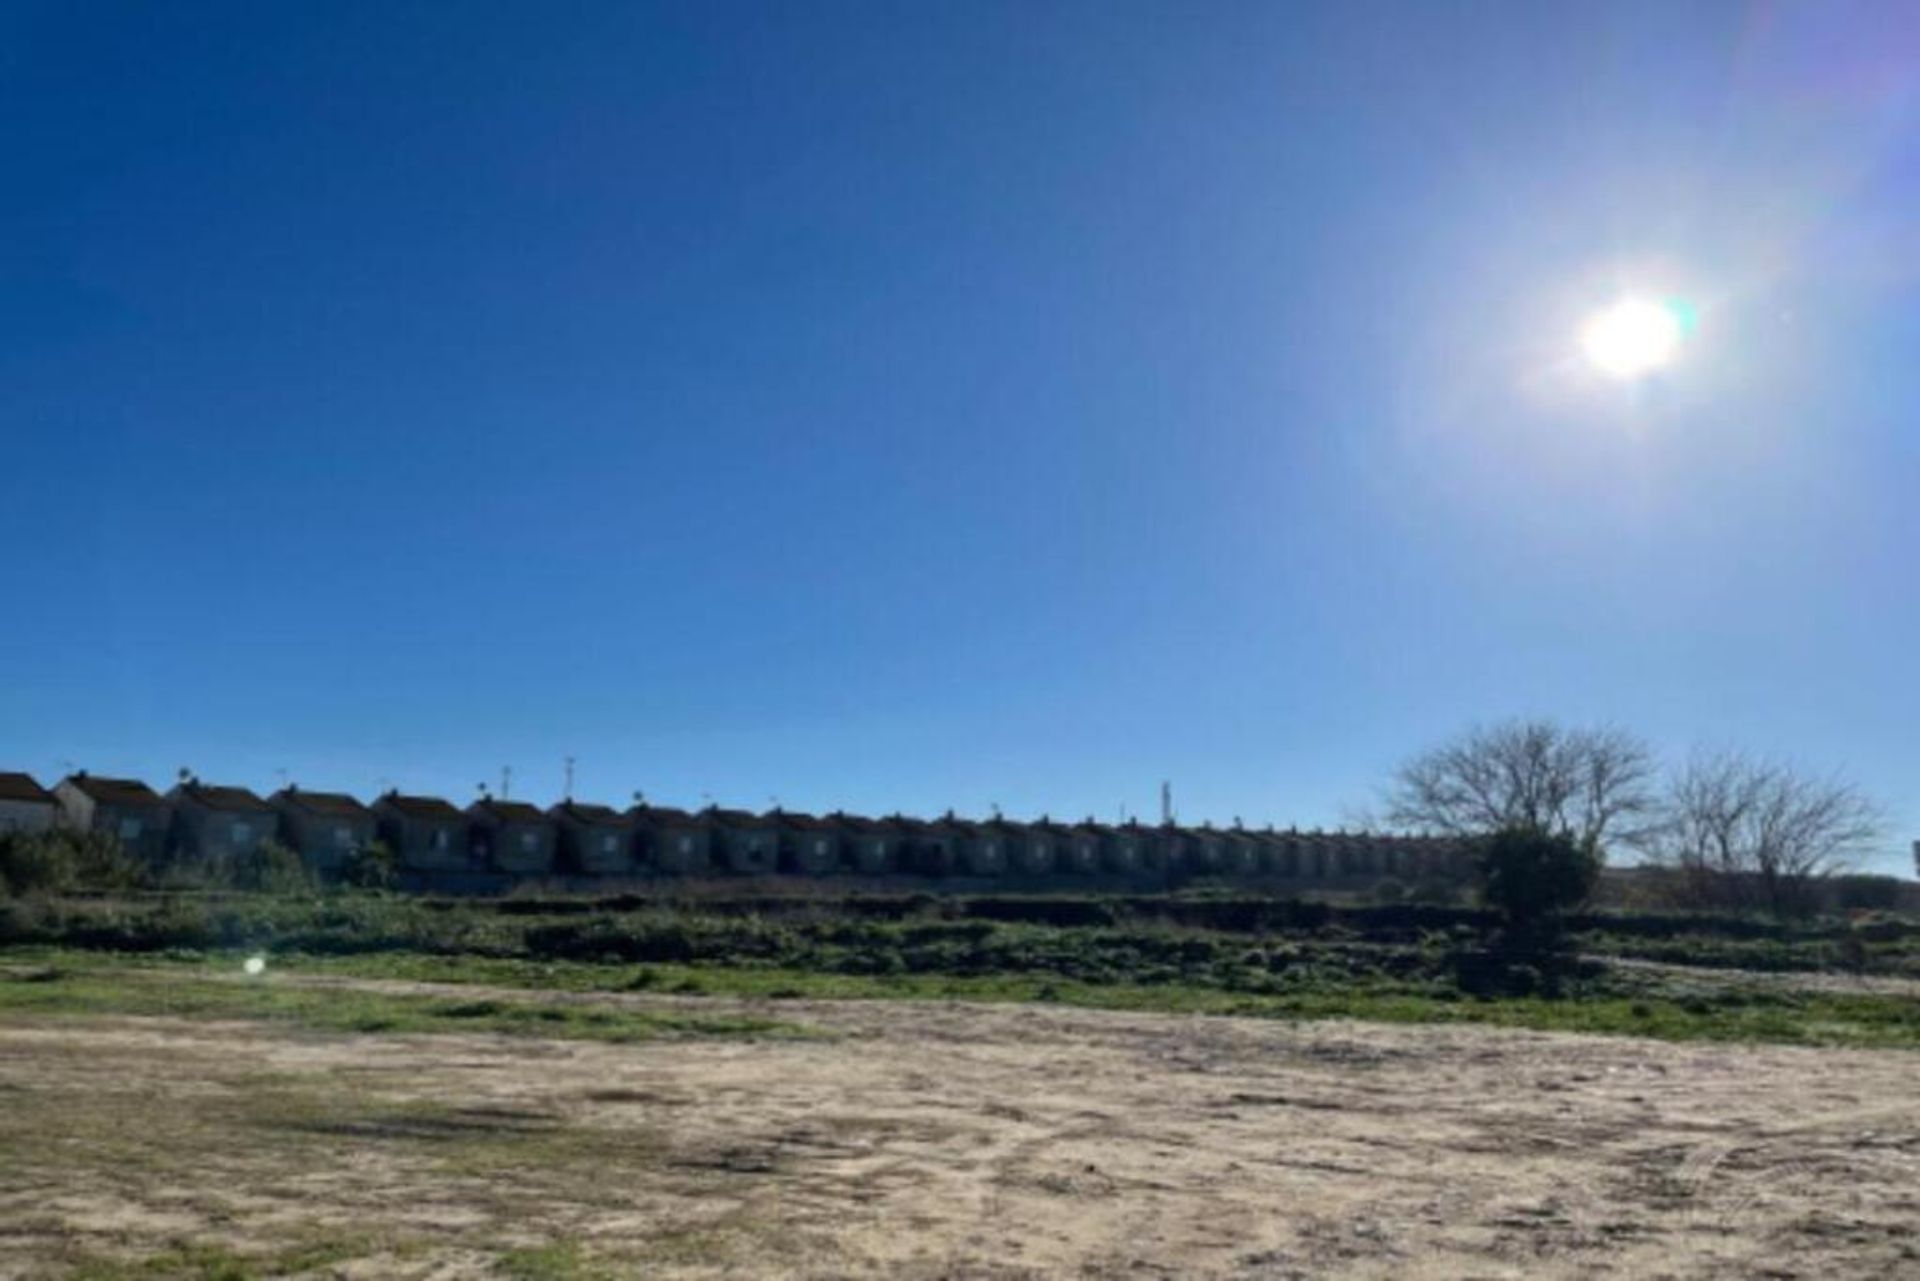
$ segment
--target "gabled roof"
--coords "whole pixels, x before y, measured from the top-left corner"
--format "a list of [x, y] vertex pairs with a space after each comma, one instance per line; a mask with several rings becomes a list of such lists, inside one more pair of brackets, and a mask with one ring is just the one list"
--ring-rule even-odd
[[898, 817], [876, 819], [863, 816], [836, 812], [828, 819], [853, 832], [872, 834], [879, 834], [893, 832], [918, 824], [918, 820], [905, 820]]
[[335, 817], [366, 819], [372, 815], [367, 807], [355, 797], [342, 793], [309, 791], [289, 786], [269, 797], [269, 803], [276, 806], [298, 809], [313, 814]]
[[624, 826], [633, 820], [631, 814], [624, 814], [608, 806], [570, 800], [565, 800], [551, 807], [547, 813], [550, 818], [568, 820], [587, 825]]
[[26, 773], [0, 772], [0, 800], [40, 803], [50, 805], [54, 803], [55, 798]]
[[169, 793], [169, 799], [190, 801], [209, 809], [225, 812], [252, 813], [270, 812], [271, 807], [260, 797], [244, 787], [203, 784], [195, 779], [175, 785]]
[[775, 821], [772, 815], [765, 817], [743, 810], [710, 807], [702, 812], [704, 817], [716, 823], [733, 826], [765, 826]]
[[766, 817], [782, 827], [803, 831], [830, 830], [837, 826], [835, 822], [804, 813], [779, 810], [769, 811]]
[[162, 807], [166, 804], [162, 797], [141, 781], [108, 778], [79, 773], [63, 781], [98, 803], [126, 806]]
[[631, 821], [656, 825], [683, 826], [694, 826], [700, 821], [692, 814], [679, 808], [658, 806], [641, 803], [627, 810], [626, 817]]
[[545, 822], [545, 815], [535, 806], [526, 802], [494, 797], [484, 797], [469, 806], [467, 812], [470, 816], [498, 823], [540, 824]]
[[434, 797], [402, 795], [396, 792], [389, 792], [377, 798], [375, 808], [384, 807], [409, 818], [451, 822], [457, 822], [463, 819], [461, 812], [445, 800]]

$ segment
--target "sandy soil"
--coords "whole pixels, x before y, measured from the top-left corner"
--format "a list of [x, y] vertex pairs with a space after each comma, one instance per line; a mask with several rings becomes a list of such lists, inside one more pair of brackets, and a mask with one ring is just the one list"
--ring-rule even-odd
[[0, 1276], [59, 1275], [82, 1258], [140, 1259], [185, 1243], [217, 1242], [298, 1275], [346, 1277], [536, 1275], [513, 1250], [566, 1241], [573, 1274], [760, 1277], [1920, 1277], [1920, 1056], [1905, 1053], [1693, 1046], [1505, 1031], [1181, 1018], [1028, 1007], [791, 1002], [759, 1008], [838, 1033], [824, 1040], [663, 1042], [633, 1046], [478, 1037], [324, 1037], [250, 1025], [128, 1020], [0, 1025]]

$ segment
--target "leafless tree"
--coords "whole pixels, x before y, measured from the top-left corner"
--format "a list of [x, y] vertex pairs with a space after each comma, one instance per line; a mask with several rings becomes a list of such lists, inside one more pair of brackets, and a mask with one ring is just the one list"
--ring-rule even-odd
[[1636, 737], [1615, 728], [1568, 728], [1546, 720], [1521, 720], [1474, 729], [1405, 763], [1397, 772], [1383, 803], [1384, 817], [1396, 826], [1428, 833], [1473, 837], [1512, 827], [1572, 838], [1588, 851], [1603, 851], [1605, 841], [1632, 839], [1656, 810], [1655, 761], [1651, 751]]
[[1677, 871], [1695, 900], [1720, 906], [1762, 906], [1778, 915], [1811, 910], [1815, 883], [1850, 866], [1882, 831], [1882, 816], [1877, 806], [1854, 786], [1837, 778], [1816, 778], [1783, 764], [1732, 751], [1698, 753], [1671, 779], [1660, 820], [1643, 844], [1655, 861]]

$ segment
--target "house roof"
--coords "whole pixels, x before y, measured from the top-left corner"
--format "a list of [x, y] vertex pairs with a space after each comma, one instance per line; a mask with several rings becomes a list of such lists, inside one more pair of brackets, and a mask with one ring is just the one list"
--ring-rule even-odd
[[467, 814], [501, 823], [539, 824], [545, 822], [545, 816], [539, 808], [527, 802], [491, 797], [483, 797], [468, 807]]
[[735, 826], [762, 826], [774, 821], [771, 815], [765, 817], [743, 810], [710, 807], [702, 813], [708, 819], [717, 823]]
[[699, 820], [692, 814], [680, 808], [656, 806], [643, 803], [635, 806], [627, 811], [626, 817], [632, 821], [657, 825], [686, 826], [695, 825]]
[[348, 794], [302, 790], [295, 787], [287, 787], [268, 798], [270, 804], [303, 810], [309, 813], [328, 816], [364, 819], [370, 816], [368, 808], [356, 798]]
[[267, 812], [272, 808], [257, 795], [244, 787], [204, 784], [193, 779], [179, 784], [169, 794], [170, 798], [188, 800], [210, 809], [225, 812]]
[[837, 822], [803, 813], [780, 810], [770, 811], [767, 816], [781, 826], [797, 830], [809, 831], [831, 829], [837, 826]]
[[162, 807], [165, 803], [162, 797], [141, 781], [109, 778], [80, 773], [63, 780], [97, 803], [127, 806]]
[[551, 807], [548, 812], [549, 817], [557, 819], [567, 819], [587, 825], [624, 826], [631, 821], [631, 816], [604, 805], [566, 800]]
[[376, 800], [376, 807], [383, 806], [406, 817], [443, 821], [460, 821], [463, 816], [460, 811], [442, 798], [405, 795], [390, 791]]
[[879, 819], [842, 813], [829, 816], [830, 821], [835, 822], [849, 830], [862, 833], [879, 833], [895, 831], [916, 823], [918, 820], [904, 820], [896, 817]]
[[54, 803], [54, 797], [26, 773], [0, 772], [0, 800], [41, 803], [50, 805]]

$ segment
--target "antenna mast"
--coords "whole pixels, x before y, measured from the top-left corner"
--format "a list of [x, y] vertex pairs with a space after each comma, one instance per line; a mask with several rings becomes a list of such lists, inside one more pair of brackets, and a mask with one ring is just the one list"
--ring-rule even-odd
[[1172, 791], [1170, 781], [1163, 781], [1160, 792], [1161, 806], [1161, 821], [1163, 825], [1170, 825], [1173, 821]]
[[563, 800], [570, 802], [573, 798], [573, 788], [575, 761], [575, 756], [569, 755], [564, 758], [565, 778], [563, 792]]

